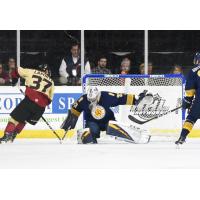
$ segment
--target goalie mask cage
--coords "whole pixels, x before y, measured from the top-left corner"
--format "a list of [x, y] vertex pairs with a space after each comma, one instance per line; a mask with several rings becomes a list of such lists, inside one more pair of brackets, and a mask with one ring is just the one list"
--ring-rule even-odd
[[[88, 86], [97, 86], [100, 91], [105, 91], [117, 93], [124, 93], [135, 94], [137, 95], [145, 90], [153, 94], [154, 99], [152, 104], [148, 106], [144, 105], [132, 106], [124, 105], [112, 108], [115, 114], [116, 120], [124, 123], [131, 124], [137, 126], [141, 126], [131, 121], [128, 117], [129, 114], [133, 116], [140, 121], [144, 121], [152, 118], [158, 115], [160, 115], [181, 105], [183, 96], [183, 92], [184, 76], [177, 74], [155, 75], [115, 75], [93, 74], [88, 74], [83, 77], [83, 93], [86, 93]], [[152, 135], [162, 135], [169, 136], [173, 135], [176, 136], [180, 133], [182, 126], [182, 122], [184, 119], [184, 115], [182, 112], [182, 108], [174, 112], [159, 118], [143, 124], [142, 127], [148, 129]]]

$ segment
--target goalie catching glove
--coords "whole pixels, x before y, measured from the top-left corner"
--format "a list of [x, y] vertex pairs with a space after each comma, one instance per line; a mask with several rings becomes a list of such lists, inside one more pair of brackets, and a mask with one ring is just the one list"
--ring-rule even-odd
[[149, 105], [153, 103], [153, 95], [151, 93], [147, 93], [148, 91], [149, 90], [144, 90], [143, 92], [138, 95], [139, 96], [134, 98], [136, 98], [135, 101], [135, 105], [141, 104], [145, 104]]

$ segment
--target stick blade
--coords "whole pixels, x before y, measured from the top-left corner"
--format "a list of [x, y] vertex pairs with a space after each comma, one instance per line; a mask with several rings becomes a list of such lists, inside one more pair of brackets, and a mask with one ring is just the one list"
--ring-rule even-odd
[[128, 117], [131, 121], [136, 123], [139, 124], [144, 124], [145, 122], [146, 121], [141, 121], [137, 119], [133, 116], [132, 115], [128, 115]]

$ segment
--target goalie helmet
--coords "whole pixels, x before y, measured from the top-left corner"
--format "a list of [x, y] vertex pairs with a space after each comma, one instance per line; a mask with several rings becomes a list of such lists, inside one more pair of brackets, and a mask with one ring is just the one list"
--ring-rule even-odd
[[199, 65], [200, 63], [200, 52], [197, 52], [194, 57], [193, 62], [194, 65]]
[[93, 102], [97, 101], [100, 95], [100, 92], [97, 87], [89, 87], [87, 91], [87, 97], [88, 101]]

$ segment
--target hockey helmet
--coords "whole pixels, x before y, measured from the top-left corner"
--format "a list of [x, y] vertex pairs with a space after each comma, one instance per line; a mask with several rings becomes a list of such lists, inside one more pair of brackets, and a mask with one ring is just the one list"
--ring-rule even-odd
[[38, 67], [40, 71], [42, 71], [46, 73], [50, 78], [51, 75], [51, 71], [48, 66], [48, 64], [40, 64], [42, 65], [38, 65], [40, 66]]
[[193, 62], [194, 65], [199, 65], [200, 63], [200, 52], [197, 52], [194, 57]]
[[100, 92], [97, 87], [93, 86], [95, 87], [89, 87], [87, 91], [87, 97], [88, 101], [93, 102], [94, 102], [99, 98]]

